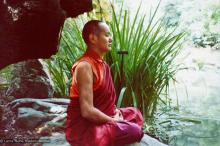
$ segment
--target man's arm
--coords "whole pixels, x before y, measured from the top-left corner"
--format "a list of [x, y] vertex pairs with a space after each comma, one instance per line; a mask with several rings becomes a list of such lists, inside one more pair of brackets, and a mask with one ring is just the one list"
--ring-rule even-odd
[[98, 109], [94, 107], [93, 102], [93, 74], [92, 69], [90, 64], [86, 62], [82, 62], [77, 65], [76, 70], [75, 72], [79, 95], [80, 108], [82, 117], [83, 117], [91, 121], [98, 123], [103, 123], [113, 121], [117, 121], [117, 119], [115, 119], [105, 114]]

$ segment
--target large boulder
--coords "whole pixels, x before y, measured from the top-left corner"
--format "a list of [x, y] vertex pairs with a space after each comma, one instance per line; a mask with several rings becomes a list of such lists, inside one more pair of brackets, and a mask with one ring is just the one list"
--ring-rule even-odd
[[[39, 141], [41, 141], [43, 143], [42, 146], [70, 146], [70, 144], [66, 141], [65, 134], [61, 132], [55, 132], [54, 134], [53, 132], [51, 136], [47, 136], [41, 137]], [[155, 139], [154, 139], [149, 136], [145, 134], [144, 133], [144, 137], [141, 139], [140, 143], [135, 143], [127, 145], [128, 146], [169, 146], [167, 145], [162, 143]]]
[[41, 111], [38, 111], [31, 108], [19, 108], [18, 111], [17, 118], [15, 123], [16, 127], [22, 128], [23, 129], [32, 130], [34, 129], [41, 124], [46, 121], [48, 121], [52, 119], [52, 117]]
[[1, 69], [10, 64], [29, 59], [48, 58], [54, 54], [58, 51], [58, 47], [60, 35], [64, 22], [67, 17], [76, 17], [84, 12], [88, 12], [92, 10], [92, 0], [2, 0], [0, 3], [0, 69]]
[[42, 146], [70, 146], [70, 145], [66, 140], [65, 135], [64, 133], [60, 133], [56, 132], [57, 133], [54, 133], [50, 136], [45, 137], [41, 137], [39, 141], [42, 141], [43, 142]]
[[14, 65], [13, 67], [14, 67], [12, 71], [12, 76], [9, 88], [8, 89], [6, 92], [6, 96], [12, 96], [16, 98], [26, 98], [30, 97], [35, 98], [48, 98], [53, 97], [53, 93], [54, 93], [50, 80], [46, 72], [44, 71], [43, 66], [40, 61], [36, 59], [37, 60], [31, 60], [20, 62]]
[[16, 110], [21, 107], [26, 107], [33, 108], [33, 109], [42, 111], [47, 113], [51, 113], [58, 114], [65, 113], [66, 111], [67, 105], [68, 105], [70, 101], [69, 99], [55, 98], [42, 99], [24, 98], [20, 98], [22, 99], [17, 99], [9, 103], [8, 102], [8, 106], [14, 111], [18, 111]]
[[[16, 118], [16, 123], [21, 123], [21, 128], [25, 127], [22, 127], [22, 123], [29, 123], [24, 125], [29, 128], [34, 128], [34, 126], [41, 138], [38, 140], [43, 143], [41, 144], [44, 146], [70, 146], [66, 139], [64, 131], [66, 117], [67, 115], [66, 111], [68, 104], [71, 101], [68, 99], [55, 98], [45, 99], [38, 99], [25, 98], [21, 99], [17, 99], [8, 104], [12, 111], [16, 112], [18, 116], [17, 120]], [[151, 137], [145, 134], [144, 133], [144, 137], [141, 139], [140, 143], [136, 143], [128, 145], [129, 146], [168, 146]], [[38, 146], [38, 142], [37, 144], [33, 146]], [[48, 116], [47, 118], [44, 116]], [[30, 125], [34, 125], [33, 127]]]
[[[10, 108], [16, 115], [15, 125], [20, 128], [29, 130], [36, 129], [40, 132], [38, 133], [44, 135], [43, 133], [45, 133], [45, 129], [48, 130], [59, 131], [64, 129], [64, 125], [66, 120], [66, 109], [69, 102], [69, 100], [67, 99], [58, 99], [54, 98], [42, 99], [23, 98], [21, 99], [17, 99], [9, 103], [8, 105]], [[49, 135], [51, 134], [49, 133], [45, 135]]]

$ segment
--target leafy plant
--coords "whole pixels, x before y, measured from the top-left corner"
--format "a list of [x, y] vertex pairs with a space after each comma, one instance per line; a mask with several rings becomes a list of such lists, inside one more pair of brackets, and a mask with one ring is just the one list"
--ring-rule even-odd
[[80, 25], [80, 20], [79, 18], [78, 23], [72, 19], [70, 19], [66, 21], [62, 34], [60, 47], [60, 51], [54, 56], [50, 59], [45, 60], [46, 63], [49, 71], [52, 77], [53, 83], [54, 81], [55, 96], [60, 97], [68, 97], [69, 95], [69, 90], [71, 83], [72, 79], [71, 68], [73, 64], [80, 55], [82, 55], [85, 50], [86, 47], [81, 35], [81, 31], [78, 25]]
[[[178, 66], [173, 65], [173, 61], [179, 52], [180, 50], [180, 45], [179, 41], [183, 38], [184, 34], [182, 33], [175, 34], [173, 29], [170, 33], [164, 27], [161, 19], [155, 21], [155, 17], [159, 6], [159, 3], [157, 7], [150, 17], [149, 21], [146, 21], [146, 16], [139, 13], [140, 7], [137, 11], [134, 19], [131, 19], [129, 11], [125, 11], [122, 6], [118, 14], [112, 5], [113, 16], [112, 20], [109, 24], [113, 35], [113, 43], [111, 52], [106, 56], [107, 61], [111, 66], [112, 71], [114, 75], [114, 81], [117, 88], [119, 92], [123, 86], [127, 87], [124, 99], [122, 105], [127, 106], [135, 106], [141, 109], [144, 114], [145, 118], [153, 115], [156, 108], [157, 103], [161, 101], [165, 103], [163, 99], [160, 98], [160, 95], [168, 88], [170, 79], [172, 79], [176, 71], [178, 71]], [[128, 55], [124, 59], [125, 62], [124, 67], [124, 72], [121, 72], [120, 65], [121, 61], [121, 57], [117, 53], [117, 51], [127, 51]]]
[[107, 0], [100, 1], [98, 0], [94, 0], [93, 2], [94, 10], [91, 12], [87, 14], [82, 15], [76, 19], [70, 19], [66, 20], [62, 33], [60, 48], [59, 52], [50, 59], [46, 59], [44, 60], [46, 63], [49, 71], [52, 77], [53, 83], [54, 81], [55, 96], [58, 97], [68, 97], [69, 95], [69, 90], [71, 83], [72, 79], [71, 68], [73, 64], [79, 56], [81, 56], [85, 50], [86, 46], [82, 38], [81, 31], [82, 33], [82, 28], [83, 24], [90, 19], [99, 19], [104, 18], [108, 20], [110, 16], [108, 14], [108, 10], [104, 10], [101, 8], [106, 8], [108, 5]]
[[[160, 96], [166, 90], [169, 85], [169, 80], [173, 78], [173, 76], [178, 69], [178, 67], [173, 64], [173, 61], [180, 50], [179, 42], [185, 34], [181, 33], [175, 34], [173, 29], [171, 32], [163, 28], [163, 24], [161, 19], [155, 21], [155, 16], [157, 12], [159, 5], [150, 17], [149, 21], [146, 20], [146, 16], [139, 13], [140, 9], [138, 9], [134, 18], [131, 18], [129, 11], [124, 10], [122, 3], [119, 11], [116, 10], [112, 3], [111, 7], [112, 15], [112, 20], [108, 22], [113, 36], [113, 40], [112, 49], [105, 57], [106, 60], [111, 67], [114, 83], [119, 96], [117, 105], [118, 107], [125, 106], [134, 106], [140, 108], [144, 114], [145, 118], [152, 116], [156, 108], [157, 103], [160, 101], [165, 102]], [[69, 88], [71, 81], [71, 67], [74, 62], [85, 50], [85, 46], [81, 34], [82, 27], [85, 22], [91, 19], [94, 19], [94, 12], [90, 18], [91, 14], [81, 16], [76, 19], [70, 19], [66, 21], [63, 33], [62, 32], [61, 47], [60, 52], [51, 60], [49, 60], [48, 65], [54, 78], [57, 94], [64, 96], [68, 96]], [[123, 57], [124, 63], [122, 65], [122, 58], [118, 53], [118, 51], [125, 51], [129, 54]], [[101, 18], [105, 21], [105, 16]]]
[[11, 76], [12, 65], [9, 66], [5, 68], [0, 71], [0, 90], [7, 89], [8, 88]]

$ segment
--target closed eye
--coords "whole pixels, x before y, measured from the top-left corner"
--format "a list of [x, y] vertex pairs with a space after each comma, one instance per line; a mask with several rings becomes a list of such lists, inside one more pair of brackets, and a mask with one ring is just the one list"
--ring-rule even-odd
[[111, 33], [109, 32], [107, 33], [106, 34], [107, 37], [111, 36]]

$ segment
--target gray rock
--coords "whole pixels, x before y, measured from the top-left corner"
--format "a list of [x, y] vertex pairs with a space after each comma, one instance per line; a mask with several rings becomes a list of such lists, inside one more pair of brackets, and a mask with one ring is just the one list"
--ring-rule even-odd
[[[63, 133], [53, 133], [52, 136], [48, 137], [41, 137], [40, 140], [42, 142], [44, 142], [42, 146], [70, 146], [70, 144], [66, 141], [65, 134]], [[136, 143], [128, 145], [126, 146], [168, 146], [164, 144], [153, 138], [152, 138], [149, 136], [145, 134], [140, 143]]]
[[127, 145], [128, 146], [169, 146], [167, 145], [162, 143], [155, 139], [151, 137], [146, 134], [144, 134], [144, 135], [140, 142], [139, 143], [135, 143]]
[[[67, 114], [66, 111], [66, 107], [69, 103], [69, 99], [58, 99], [54, 98], [42, 99], [38, 99], [25, 98], [21, 99], [17, 99], [13, 101], [8, 105], [11, 106], [12, 110], [18, 111], [18, 119], [16, 120], [16, 124], [21, 126], [20, 127], [24, 126], [24, 122], [25, 123], [25, 127], [31, 128], [33, 129], [38, 127], [38, 130], [39, 134], [43, 136], [39, 141], [43, 142], [43, 146], [70, 146], [68, 142], [66, 141], [65, 134], [63, 133], [58, 133], [62, 131], [65, 125], [65, 123]], [[136, 143], [128, 145], [129, 146], [168, 146], [151, 137], [145, 134], [140, 143]], [[30, 108], [25, 108], [28, 106]], [[42, 111], [37, 111], [37, 110], [41, 110]], [[45, 136], [45, 135], [49, 135], [50, 136]]]
[[12, 75], [10, 87], [8, 89], [6, 93], [6, 96], [13, 96], [17, 98], [25, 98], [29, 97], [34, 98], [46, 98], [53, 97], [53, 94], [54, 92], [48, 76], [44, 70], [42, 65], [39, 60], [35, 59], [37, 60], [29, 60], [15, 64], [12, 71]]
[[70, 144], [66, 141], [65, 134], [63, 133], [53, 133], [52, 136], [48, 137], [42, 137], [41, 136], [40, 141], [44, 142], [42, 141], [47, 141], [41, 146], [70, 146]]
[[[13, 111], [17, 113], [16, 125], [21, 128], [29, 129], [33, 129], [37, 128], [48, 127], [51, 131], [63, 131], [64, 129], [66, 118], [66, 112], [67, 104], [69, 103], [69, 99], [58, 99], [54, 98], [42, 99], [23, 98], [21, 99], [17, 99], [9, 103], [8, 105], [11, 109]], [[25, 125], [22, 123], [26, 123]]]
[[155, 139], [151, 137], [146, 134], [144, 134], [144, 136], [141, 140], [140, 145], [143, 146], [169, 146], [167, 145], [162, 143]]
[[45, 112], [56, 114], [62, 113], [66, 112], [66, 109], [69, 102], [69, 99], [59, 99], [55, 98], [41, 99], [23, 98], [19, 99], [17, 99], [9, 103], [8, 106], [10, 106], [12, 110], [16, 111], [19, 107], [27, 107], [32, 108], [36, 110], [39, 110]]
[[20, 128], [27, 129], [34, 129], [39, 125], [46, 121], [48, 121], [52, 119], [52, 117], [47, 114], [44, 113], [40, 111], [35, 110], [31, 108], [23, 108], [23, 107], [18, 109], [17, 118], [15, 122], [15, 125]]
[[45, 125], [51, 126], [52, 128], [52, 126], [55, 127], [61, 127], [59, 128], [63, 127], [64, 128], [63, 126], [65, 125], [67, 114], [65, 113], [61, 114], [60, 116], [60, 114], [52, 120], [46, 123]]

